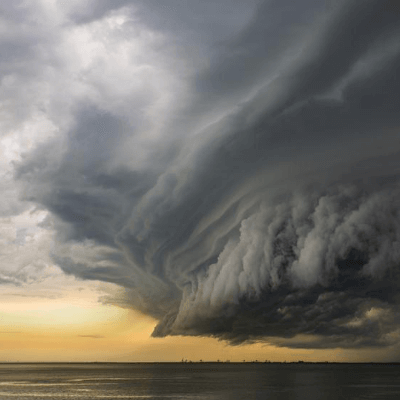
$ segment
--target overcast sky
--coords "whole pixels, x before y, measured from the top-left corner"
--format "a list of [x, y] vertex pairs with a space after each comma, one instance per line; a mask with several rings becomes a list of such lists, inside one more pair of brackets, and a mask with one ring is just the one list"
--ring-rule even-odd
[[[396, 0], [333, 1], [315, 0], [84, 0], [39, 0], [3, 2], [0, 6], [0, 103], [0, 258], [0, 285], [31, 290], [35, 284], [62, 273], [87, 282], [98, 281], [119, 286], [120, 290], [102, 297], [102, 303], [138, 310], [159, 321], [152, 336], [184, 335], [217, 337], [235, 345], [260, 341], [290, 348], [334, 349], [393, 348], [393, 359], [400, 361], [400, 96], [400, 15]], [[61, 281], [51, 292], [66, 290]]]

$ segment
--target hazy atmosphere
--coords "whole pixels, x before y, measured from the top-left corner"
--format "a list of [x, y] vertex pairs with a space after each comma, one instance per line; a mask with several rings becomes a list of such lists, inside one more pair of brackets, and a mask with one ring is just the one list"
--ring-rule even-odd
[[354, 361], [400, 361], [400, 11], [396, 0], [67, 0], [19, 0], [0, 3], [0, 175], [0, 361], [175, 361], [190, 359]]

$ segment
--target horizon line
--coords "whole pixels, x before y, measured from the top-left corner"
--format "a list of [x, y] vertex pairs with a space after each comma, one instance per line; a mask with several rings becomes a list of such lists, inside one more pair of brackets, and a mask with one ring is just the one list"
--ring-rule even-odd
[[393, 365], [400, 365], [400, 361], [386, 362], [379, 362], [371, 361], [361, 362], [339, 361], [301, 361], [303, 360], [295, 361], [260, 361], [256, 360], [252, 361], [196, 361], [184, 360], [186, 361], [0, 361], [0, 365], [7, 364], [7, 365], [12, 364], [356, 364]]

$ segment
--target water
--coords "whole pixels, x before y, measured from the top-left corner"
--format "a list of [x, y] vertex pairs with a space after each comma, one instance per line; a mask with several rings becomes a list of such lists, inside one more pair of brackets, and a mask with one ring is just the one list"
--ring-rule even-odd
[[263, 399], [278, 400], [305, 399], [310, 400], [357, 399], [400, 399], [400, 365], [336, 364], [220, 364], [213, 363], [193, 364], [170, 363], [172, 364], [0, 364], [0, 399], [38, 400], [43, 399], [71, 400], [84, 399], [172, 399], [191, 400], [195, 399], [210, 400], [220, 399], [239, 400]]

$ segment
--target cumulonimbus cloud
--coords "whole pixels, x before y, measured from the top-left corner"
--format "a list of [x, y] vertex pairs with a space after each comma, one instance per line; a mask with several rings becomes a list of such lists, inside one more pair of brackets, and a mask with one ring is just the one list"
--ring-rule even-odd
[[[119, 298], [103, 299], [127, 307], [134, 307], [159, 319], [154, 335], [210, 335], [236, 343], [263, 339], [291, 347], [344, 347], [387, 346], [399, 341], [400, 195], [399, 145], [400, 83], [397, 72], [400, 65], [400, 18], [394, 1], [343, 2], [325, 11], [313, 1], [291, 2], [263, 2], [253, 17], [232, 23], [233, 39], [218, 43], [219, 28], [202, 42], [201, 29], [163, 24], [159, 25], [151, 18], [159, 2], [131, 4], [125, 1], [111, 11], [99, 1], [98, 15], [78, 19], [88, 36], [103, 22], [115, 43], [133, 34], [132, 23], [121, 16], [141, 16], [144, 41], [152, 46], [150, 54], [135, 77], [149, 76], [149, 81], [125, 91], [122, 86], [117, 90], [102, 76], [113, 77], [112, 65], [102, 58], [85, 70], [85, 95], [70, 94], [69, 122], [62, 133], [26, 154], [17, 166], [15, 178], [23, 185], [26, 198], [52, 212], [58, 237], [51, 256], [65, 272], [82, 278], [115, 282], [126, 290]], [[288, 19], [276, 36], [262, 27], [264, 18], [274, 12]], [[213, 61], [206, 65], [193, 65], [182, 54], [191, 44]], [[162, 73], [166, 83], [161, 89], [150, 85], [154, 70]], [[299, 13], [284, 13], [283, 3], [299, 9]], [[191, 32], [187, 40], [176, 38], [180, 31]], [[127, 111], [126, 102], [132, 100], [132, 113]], [[166, 97], [169, 101], [158, 103], [157, 95]], [[298, 335], [309, 335], [311, 339], [303, 342]], [[165, 42], [168, 52], [156, 47]], [[285, 41], [280, 52], [279, 39]], [[175, 68], [183, 75], [179, 81]], [[273, 53], [276, 63], [267, 58]], [[145, 132], [154, 135], [148, 141]]]

